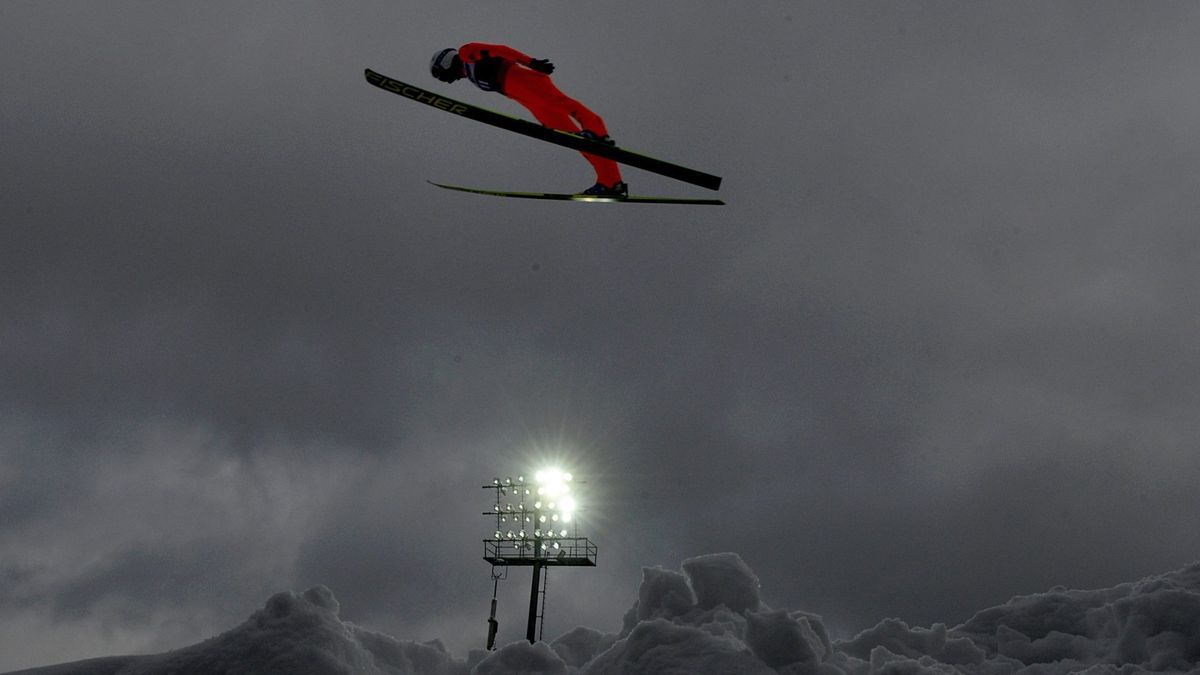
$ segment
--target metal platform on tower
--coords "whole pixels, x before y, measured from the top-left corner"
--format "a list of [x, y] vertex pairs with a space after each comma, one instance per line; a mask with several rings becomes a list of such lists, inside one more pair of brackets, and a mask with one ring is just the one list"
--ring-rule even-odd
[[516, 566], [531, 566], [538, 564], [545, 566], [596, 566], [597, 546], [585, 537], [567, 537], [550, 540], [530, 539], [526, 540], [492, 539], [484, 540], [484, 559], [493, 565]]

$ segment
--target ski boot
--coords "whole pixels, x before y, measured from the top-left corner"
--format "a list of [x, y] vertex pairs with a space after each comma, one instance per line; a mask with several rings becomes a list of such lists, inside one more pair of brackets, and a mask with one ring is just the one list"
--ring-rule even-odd
[[582, 196], [605, 197], [615, 199], [624, 199], [628, 198], [628, 186], [624, 181], [619, 181], [611, 187], [598, 183], [578, 194]]
[[576, 132], [576, 135], [585, 139], [602, 143], [609, 146], [616, 146], [616, 142], [608, 135], [601, 136], [594, 132], [586, 129], [581, 131]]

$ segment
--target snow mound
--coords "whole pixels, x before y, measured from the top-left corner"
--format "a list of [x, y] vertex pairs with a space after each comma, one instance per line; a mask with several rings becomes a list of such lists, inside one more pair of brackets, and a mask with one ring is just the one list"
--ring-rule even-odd
[[402, 642], [384, 635], [370, 632], [338, 618], [339, 605], [332, 592], [324, 586], [316, 586], [301, 594], [286, 591], [272, 596], [263, 608], [238, 627], [196, 645], [158, 655], [91, 660], [58, 666], [20, 671], [21, 675], [214, 675], [218, 674], [303, 675], [469, 675], [470, 669], [464, 661], [454, 659], [437, 643]]
[[1015, 597], [1005, 604], [980, 611], [965, 623], [950, 630], [940, 623], [928, 628], [913, 628], [891, 618], [837, 646], [834, 664], [847, 673], [862, 675], [885, 672], [966, 672], [980, 675], [1163, 672], [1200, 673], [1200, 563], [1194, 563], [1180, 570], [1103, 590], [1068, 590], [1059, 586], [1043, 594]]
[[682, 566], [695, 593], [698, 606], [707, 610], [723, 605], [734, 612], [743, 612], [755, 610], [760, 606], [759, 593], [759, 580], [739, 556], [732, 553], [724, 553], [698, 557], [685, 560]]
[[22, 675], [166, 675], [170, 674], [355, 675], [644, 675], [655, 674], [702, 675], [912, 675], [931, 674], [1004, 675], [1127, 674], [1150, 671], [1200, 673], [1200, 562], [1173, 572], [1101, 590], [1052, 589], [1046, 593], [1015, 597], [1005, 604], [980, 611], [960, 626], [911, 627], [899, 619], [887, 619], [847, 641], [832, 642], [819, 615], [767, 607], [759, 597], [759, 580], [737, 554], [724, 553], [685, 560], [679, 571], [645, 567], [636, 599], [617, 634], [579, 627], [548, 643], [513, 642], [494, 652], [473, 652], [467, 660], [454, 659], [437, 643], [406, 642], [365, 630], [338, 618], [339, 604], [327, 587], [317, 586], [301, 594], [279, 593], [239, 627], [195, 646], [159, 655], [98, 659], [26, 671]]
[[983, 648], [992, 660], [1012, 659], [1024, 664], [1104, 664], [1116, 666], [1131, 665], [1153, 671], [1200, 671], [1200, 563], [1195, 563], [1177, 571], [1102, 590], [1069, 590], [1060, 587], [1043, 594], [1016, 597], [1003, 605], [981, 611], [954, 631]]

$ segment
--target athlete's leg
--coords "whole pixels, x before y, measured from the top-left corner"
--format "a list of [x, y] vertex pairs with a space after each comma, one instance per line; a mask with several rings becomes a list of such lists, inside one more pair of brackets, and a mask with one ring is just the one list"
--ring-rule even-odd
[[[606, 126], [600, 117], [577, 101], [563, 94], [546, 75], [518, 67], [511, 67], [508, 72], [504, 84], [504, 93], [528, 109], [540, 123], [548, 127], [573, 133], [585, 128], [602, 136], [608, 135]], [[598, 181], [608, 187], [622, 181], [619, 167], [615, 161], [588, 153], [581, 153], [596, 171]]]
[[569, 98], [564, 95], [563, 102], [569, 109], [569, 115], [579, 122], [582, 128], [596, 133], [599, 137], [604, 137], [608, 135], [608, 130], [602, 118], [576, 99]]

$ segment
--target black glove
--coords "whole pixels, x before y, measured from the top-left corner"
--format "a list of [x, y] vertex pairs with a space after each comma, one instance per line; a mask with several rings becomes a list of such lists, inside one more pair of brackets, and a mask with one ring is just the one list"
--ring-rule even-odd
[[555, 68], [553, 63], [546, 59], [532, 59], [529, 65], [531, 69], [544, 74], [551, 74]]

